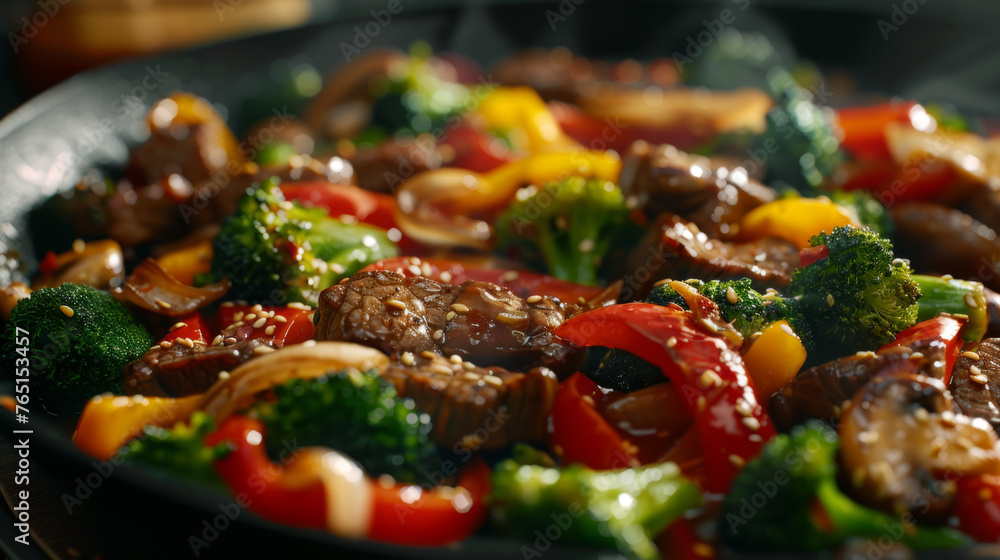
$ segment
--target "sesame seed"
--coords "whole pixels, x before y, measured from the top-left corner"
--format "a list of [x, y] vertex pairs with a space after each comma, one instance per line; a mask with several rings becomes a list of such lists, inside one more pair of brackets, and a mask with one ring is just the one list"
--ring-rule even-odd
[[900, 258], [896, 258], [892, 260], [891, 264], [894, 266], [900, 266], [906, 263], [905, 262], [904, 260]]
[[270, 353], [275, 351], [275, 349], [269, 346], [258, 346], [254, 348], [253, 353], [256, 354], [261, 354]]
[[154, 304], [165, 309], [170, 309], [171, 305], [163, 300], [157, 299], [155, 301], [154, 299]]
[[476, 366], [471, 362], [467, 361], [462, 362], [462, 366], [466, 369], [472, 371], [473, 369], [474, 371]]
[[922, 359], [924, 358], [924, 354], [920, 352], [915, 352], [909, 356], [912, 359]]
[[75, 313], [73, 309], [65, 305], [60, 305], [58, 308], [65, 316], [69, 317], [73, 317]]
[[826, 300], [828, 304], [828, 306], [832, 307], [835, 303], [835, 300], [832, 294], [827, 293]]
[[739, 399], [736, 404], [735, 407], [738, 413], [745, 417], [749, 417], [752, 413], [752, 409], [749, 403], [743, 399]]
[[728, 287], [726, 291], [726, 297], [728, 302], [735, 305], [738, 301], [738, 297], [736, 293], [732, 287]]
[[422, 263], [420, 266], [420, 270], [422, 275], [426, 277], [427, 277], [431, 276], [432, 272], [432, 270], [429, 264], [427, 263]]
[[703, 412], [707, 405], [707, 399], [703, 395], [699, 395], [696, 399], [696, 406], [698, 411]]
[[482, 378], [474, 373], [468, 372], [466, 372], [463, 376], [464, 379], [471, 381], [482, 381]]
[[984, 386], [988, 384], [988, 378], [984, 375], [970, 375], [970, 380], [974, 382]]
[[738, 468], [742, 468], [746, 465], [746, 461], [741, 457], [732, 453], [729, 457], [729, 461], [730, 461], [732, 465]]
[[982, 373], [981, 369], [977, 366], [975, 365], [971, 365], [969, 369], [969, 370], [972, 375], [981, 375]]
[[542, 300], [542, 296], [538, 295], [531, 295], [533, 296], [529, 296], [526, 300], [527, 303], [536, 303]]
[[85, 250], [86, 244], [82, 239], [78, 238], [72, 242], [72, 250], [76, 253], [81, 253]]
[[[500, 280], [510, 282], [518, 279], [520, 274], [516, 271], [511, 270], [503, 273], [499, 277]], [[442, 277], [443, 279], [443, 274]]]
[[488, 374], [483, 377], [483, 380], [487, 383], [496, 387], [502, 387], [503, 383], [500, 378], [493, 375]]
[[453, 311], [450, 311], [445, 315], [446, 321], [450, 321], [454, 319], [457, 314]]
[[795, 336], [795, 333], [787, 323], [783, 323], [780, 325], [780, 329], [786, 334], [790, 336]]
[[420, 356], [426, 359], [432, 360], [438, 357], [436, 354], [428, 350], [427, 350], [420, 352]]
[[400, 358], [400, 362], [407, 366], [411, 366], [414, 365], [415, 361], [414, 355], [410, 352], [403, 352]]
[[169, 348], [173, 345], [171, 341], [163, 341], [158, 344], [162, 348]]
[[751, 340], [754, 340], [758, 338], [763, 334], [762, 331], [759, 331], [752, 333], [750, 337]]
[[498, 313], [497, 318], [502, 323], [509, 325], [515, 325], [523, 321], [528, 319], [528, 314], [520, 311], [506, 311]]
[[977, 307], [977, 303], [975, 298], [970, 294], [966, 294], [965, 298], [965, 302], [967, 306], [971, 308], [975, 308]]
[[756, 443], [759, 443], [763, 441], [762, 435], [758, 434], [750, 434], [747, 439]]
[[226, 337], [223, 342], [226, 344], [235, 344], [238, 340], [234, 337]]
[[469, 307], [463, 304], [459, 303], [455, 303], [450, 306], [455, 312], [460, 313], [466, 313], [469, 311]]
[[588, 238], [581, 241], [578, 245], [578, 251], [582, 253], [587, 253], [592, 251], [595, 247], [595, 243], [593, 239]]
[[213, 339], [212, 344], [214, 346], [218, 346], [222, 345], [223, 341], [223, 337], [220, 333], [220, 335], [218, 335]]
[[412, 274], [415, 276], [420, 276], [422, 273], [420, 266], [410, 265], [407, 270]]
[[257, 329], [262, 327], [266, 324], [267, 320], [266, 318], [260, 318], [254, 323], [253, 324], [253, 328]]
[[583, 297], [582, 296], [578, 297], [578, 303], [582, 305], [583, 305], [587, 304], [587, 300]]
[[283, 316], [279, 315], [275, 315], [273, 318], [275, 322], [282, 323], [287, 323], [288, 319]]
[[945, 274], [940, 277], [941, 280], [950, 282], [951, 281], [954, 279], [952, 275], [950, 274]]
[[274, 325], [270, 325], [265, 328], [265, 334], [269, 336], [273, 335], [275, 332], [276, 328]]
[[444, 334], [442, 330], [438, 329], [439, 330], [435, 330], [432, 334], [432, 339], [435, 340], [439, 341], [443, 339]]
[[966, 314], [951, 314], [951, 317], [961, 320], [968, 320], [969, 318], [970, 317]]
[[454, 375], [454, 371], [449, 367], [443, 364], [439, 363], [435, 363], [428, 366], [431, 371], [440, 375], [445, 375], [450, 376]]
[[180, 337], [176, 339], [178, 343], [189, 348], [193, 348], [195, 346], [194, 345], [193, 341], [189, 338]]
[[286, 306], [291, 308], [309, 311], [313, 309], [309, 306], [299, 302], [289, 302]]
[[699, 377], [698, 382], [699, 386], [705, 389], [716, 386], [721, 382], [721, 378], [714, 371], [710, 370], [705, 370]]
[[455, 354], [454, 354], [449, 357], [449, 361], [454, 364], [461, 364], [463, 360], [462, 359], [459, 355]]
[[168, 332], [172, 332], [178, 329], [183, 328], [188, 326], [186, 323], [182, 322], [178, 322], [174, 324], [168, 329]]
[[396, 299], [389, 299], [385, 301], [386, 306], [395, 308], [399, 310], [405, 310], [407, 306], [404, 302]]
[[974, 351], [964, 351], [962, 354], [963, 357], [976, 361], [980, 361], [980, 357], [978, 353]]
[[446, 283], [450, 283], [452, 279], [452, 274], [448, 271], [442, 271], [439, 276], [440, 276], [441, 280]]
[[256, 319], [257, 315], [254, 313], [248, 313], [248, 314], [240, 316], [238, 317], [234, 316], [234, 319], [238, 320], [242, 320], [246, 322], [252, 321]]
[[753, 431], [759, 430], [761, 426], [759, 421], [755, 418], [751, 417], [746, 417], [742, 419], [742, 423], [749, 429]]
[[926, 409], [921, 407], [916, 409], [913, 413], [913, 415], [918, 421], [922, 422], [926, 422], [929, 418], [929, 413]]
[[582, 400], [587, 404], [592, 407], [596, 407], [596, 403], [594, 399], [589, 395], [582, 395]]
[[677, 338], [672, 336], [665, 342], [665, 346], [668, 348], [673, 348], [677, 343]]
[[857, 438], [859, 442], [866, 444], [871, 444], [876, 442], [879, 438], [879, 433], [875, 431], [863, 431], [858, 434]]
[[222, 380], [226, 380], [230, 377], [230, 373], [228, 371], [222, 370], [224, 371], [220, 371], [218, 375], [218, 379]]
[[251, 311], [255, 313], [259, 313], [263, 311], [262, 305], [260, 304], [254, 304], [250, 309]]

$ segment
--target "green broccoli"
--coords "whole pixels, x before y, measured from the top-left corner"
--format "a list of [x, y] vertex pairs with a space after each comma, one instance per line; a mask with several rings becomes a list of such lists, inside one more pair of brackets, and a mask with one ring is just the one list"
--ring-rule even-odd
[[79, 412], [91, 396], [106, 392], [121, 393], [125, 366], [143, 355], [154, 342], [145, 328], [136, 322], [125, 307], [108, 293], [86, 285], [65, 283], [55, 288], [44, 288], [34, 292], [15, 306], [3, 334], [3, 354], [11, 372], [30, 361], [31, 375], [31, 393], [52, 414]]
[[829, 117], [813, 101], [813, 95], [798, 84], [790, 73], [779, 67], [774, 67], [767, 73], [767, 80], [776, 103], [766, 116], [767, 130], [761, 134], [753, 137], [749, 154], [760, 154], [759, 163], [766, 165], [768, 184], [780, 189], [790, 187], [804, 194], [814, 194], [825, 178], [829, 177], [839, 165], [842, 158], [838, 140], [832, 129]]
[[561, 279], [583, 284], [594, 285], [598, 284], [598, 270], [604, 256], [617, 244], [635, 240], [641, 232], [631, 219], [621, 190], [611, 182], [577, 177], [571, 177], [561, 181], [548, 183], [542, 187], [529, 186], [519, 190], [514, 201], [496, 222], [495, 229], [498, 251], [516, 250], [521, 258]]
[[768, 85], [766, 77], [768, 70], [790, 61], [774, 48], [767, 36], [758, 32], [741, 31], [733, 27], [726, 27], [715, 41], [708, 46], [700, 56], [689, 58], [680, 53], [674, 54], [674, 59], [682, 73], [684, 83], [690, 87], [703, 87], [713, 90], [729, 90], [745, 87], [754, 87], [767, 90]]
[[307, 208], [285, 200], [278, 186], [280, 180], [272, 178], [255, 185], [239, 202], [236, 212], [225, 220], [213, 244], [214, 251], [210, 275], [216, 279], [228, 277], [232, 284], [229, 295], [234, 298], [277, 305], [292, 301], [317, 305], [319, 292], [375, 261], [396, 256], [399, 252], [382, 229], [363, 224], [348, 224], [329, 216], [320, 208]]
[[276, 140], [262, 146], [256, 154], [253, 161], [262, 167], [286, 166], [292, 157], [298, 155], [298, 153], [294, 146], [289, 142], [284, 140]]
[[965, 341], [978, 342], [984, 336], [989, 326], [989, 314], [983, 285], [978, 282], [942, 277], [915, 274], [910, 277], [919, 285], [921, 295], [918, 304], [917, 322], [934, 318], [943, 313], [969, 316], [968, 322], [964, 325], [962, 333]]
[[675, 463], [665, 463], [636, 468], [610, 471], [595, 471], [578, 464], [561, 469], [522, 464], [511, 458], [497, 465], [492, 476], [493, 489], [489, 500], [492, 517], [502, 532], [527, 539], [545, 538], [567, 543], [615, 549], [622, 553], [641, 558], [659, 558], [658, 552], [651, 539], [686, 511], [701, 504], [702, 496], [697, 486], [682, 475]]
[[441, 80], [430, 62], [432, 51], [427, 43], [419, 42], [414, 44], [406, 64], [390, 70], [384, 81], [376, 83], [371, 120], [368, 126], [355, 141], [359, 144], [377, 143], [400, 132], [412, 135], [424, 133], [435, 133], [444, 129], [449, 120], [463, 112], [471, 97], [469, 89], [464, 85]]
[[844, 209], [857, 218], [857, 223], [874, 231], [882, 237], [891, 238], [894, 229], [891, 217], [882, 204], [868, 191], [858, 189], [853, 191], [833, 190], [824, 192], [834, 203]]
[[398, 397], [394, 386], [377, 375], [374, 371], [365, 373], [348, 370], [311, 380], [293, 379], [275, 388], [275, 400], [255, 405], [253, 412], [266, 426], [268, 450], [275, 458], [288, 445], [298, 448], [314, 445], [328, 446], [352, 457], [371, 475], [390, 474], [397, 480], [408, 483], [432, 483], [426, 475], [442, 464], [437, 447], [428, 439], [432, 426], [429, 415], [415, 411], [413, 399]]
[[230, 452], [229, 446], [224, 442], [212, 447], [207, 447], [204, 443], [204, 438], [216, 430], [211, 416], [197, 410], [191, 417], [189, 424], [180, 422], [170, 429], [154, 426], [145, 426], [144, 435], [129, 442], [122, 452], [128, 462], [152, 465], [178, 476], [222, 489], [226, 487], [214, 470], [213, 461], [223, 458]]
[[814, 421], [802, 426], [797, 426], [788, 434], [780, 434], [768, 443], [757, 458], [749, 462], [737, 477], [724, 500], [718, 526], [723, 542], [735, 549], [743, 551], [818, 551], [838, 546], [850, 537], [873, 538], [888, 537], [913, 548], [939, 548], [954, 547], [964, 542], [958, 532], [948, 528], [915, 527], [912, 518], [901, 518], [875, 511], [854, 502], [838, 488], [836, 478], [836, 456], [838, 441], [836, 433], [822, 422]]
[[822, 233], [810, 239], [813, 247], [825, 245], [828, 256], [795, 271], [789, 287], [790, 294], [798, 300], [790, 306], [787, 319], [810, 353], [810, 359], [830, 360], [860, 351], [873, 350], [891, 341], [897, 333], [916, 323], [920, 288], [912, 278], [908, 262], [894, 257], [891, 242], [868, 229], [845, 226], [835, 228], [831, 234]]
[[[716, 303], [723, 318], [745, 337], [761, 331], [765, 326], [784, 317], [784, 299], [770, 297], [766, 298], [752, 288], [749, 277], [728, 281], [713, 280], [708, 282], [697, 280], [687, 282], [701, 294]], [[672, 303], [688, 310], [687, 303], [678, 292], [665, 283], [654, 288], [647, 297], [646, 302], [664, 306]]]

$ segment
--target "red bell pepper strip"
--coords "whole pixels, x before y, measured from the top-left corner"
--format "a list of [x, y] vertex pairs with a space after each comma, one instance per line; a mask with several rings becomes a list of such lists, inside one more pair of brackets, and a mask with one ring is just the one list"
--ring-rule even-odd
[[395, 199], [392, 195], [370, 191], [351, 185], [343, 185], [320, 181], [302, 181], [281, 184], [280, 188], [286, 199], [298, 201], [305, 206], [324, 208], [331, 217], [351, 216], [361, 222], [385, 229], [389, 234], [390, 239], [397, 243], [404, 250], [417, 247], [417, 244], [403, 234], [394, 217]]
[[601, 287], [587, 286], [565, 281], [551, 276], [531, 271], [484, 268], [448, 259], [408, 257], [397, 257], [378, 261], [364, 268], [362, 272], [377, 270], [389, 270], [397, 272], [407, 277], [423, 276], [448, 284], [459, 284], [472, 280], [489, 282], [506, 288], [520, 297], [525, 298], [535, 295], [545, 295], [558, 298], [567, 302], [578, 302], [580, 297], [589, 302], [606, 290]]
[[910, 102], [894, 102], [866, 107], [852, 107], [835, 110], [836, 122], [842, 132], [841, 147], [856, 158], [863, 159], [887, 159], [891, 157], [885, 134], [886, 126], [890, 123], [911, 123], [910, 112], [918, 103]]
[[[219, 307], [218, 319], [219, 331], [241, 320], [244, 324], [242, 328], [251, 329], [245, 339], [253, 338], [271, 340], [275, 348], [304, 342], [313, 338], [315, 327], [310, 317], [312, 311], [300, 308], [264, 306], [257, 310], [258, 306], [240, 305], [226, 306]], [[274, 313], [276, 317], [269, 317], [261, 327], [252, 327], [261, 317], [260, 312]], [[274, 329], [270, 335], [267, 331], [272, 325]], [[251, 314], [255, 316], [251, 319], [246, 319]]]
[[[211, 447], [227, 441], [232, 451], [214, 464], [216, 471], [244, 507], [271, 521], [299, 527], [328, 530], [346, 536], [360, 536], [401, 545], [440, 546], [465, 539], [479, 528], [488, 513], [483, 499], [491, 490], [489, 468], [479, 460], [463, 470], [456, 488], [440, 487], [428, 490], [415, 486], [375, 480], [327, 466], [325, 460], [330, 450], [319, 448], [297, 449], [277, 463], [271, 461], [263, 446], [264, 428], [259, 421], [240, 416], [229, 416], [216, 432], [206, 437], [205, 444]], [[339, 499], [330, 492], [355, 491], [353, 495], [365, 503], [350, 503], [351, 512], [367, 512], [367, 519], [348, 519], [349, 533], [344, 534], [342, 520], [330, 519], [329, 499]]]
[[824, 245], [820, 245], [818, 246], [810, 247], [800, 250], [801, 267], [803, 268], [820, 260], [827, 258], [829, 254], [828, 248]]
[[[704, 321], [675, 306], [664, 307], [645, 303], [630, 303], [599, 308], [571, 318], [555, 331], [555, 335], [580, 346], [603, 346], [628, 351], [659, 367], [677, 387], [689, 415], [693, 418], [705, 451], [706, 469], [705, 487], [708, 491], [725, 493], [744, 464], [758, 454], [765, 442], [775, 435], [774, 427], [762, 406], [757, 402], [752, 383], [744, 368], [737, 349], [725, 338], [709, 330]], [[717, 307], [710, 301], [698, 295], [697, 306], [717, 316]]]
[[189, 339], [193, 342], [200, 342], [206, 344], [210, 340], [205, 337], [209, 331], [207, 323], [199, 310], [193, 313], [180, 319], [175, 325], [183, 325], [168, 332], [160, 342], [166, 342], [175, 340], [181, 338], [185, 338]]
[[568, 378], [559, 385], [551, 412], [551, 426], [550, 447], [560, 450], [563, 463], [579, 462], [595, 470], [620, 469], [639, 465], [637, 458], [625, 445], [621, 436], [596, 409], [594, 397], [600, 392], [600, 387], [583, 373], [577, 372]]
[[894, 340], [883, 346], [877, 351], [880, 353], [890, 348], [899, 347], [912, 347], [918, 343], [936, 343], [945, 346], [945, 376], [942, 380], [946, 386], [949, 382], [954, 365], [962, 349], [964, 342], [961, 332], [962, 327], [967, 320], [949, 316], [939, 316], [919, 323], [897, 334]]
[[481, 173], [490, 171], [510, 161], [510, 150], [506, 146], [498, 145], [502, 142], [490, 133], [477, 130], [467, 124], [461, 124], [446, 131], [444, 136], [441, 140], [441, 144], [449, 146], [455, 151], [455, 158], [451, 165]]
[[957, 480], [956, 497], [953, 512], [958, 521], [958, 528], [962, 531], [980, 542], [997, 544], [1000, 540], [1000, 477], [987, 475], [965, 476]]

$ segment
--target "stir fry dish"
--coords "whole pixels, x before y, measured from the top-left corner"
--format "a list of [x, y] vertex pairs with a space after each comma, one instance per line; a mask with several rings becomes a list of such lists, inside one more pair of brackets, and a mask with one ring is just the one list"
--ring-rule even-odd
[[[76, 187], [35, 208], [40, 265], [29, 281], [3, 287], [4, 356], [12, 362], [25, 348], [15, 333], [31, 332], [30, 392], [52, 414], [75, 421], [74, 444], [96, 460], [116, 458], [236, 497], [253, 513], [275, 523], [400, 545], [434, 547], [474, 538], [510, 538], [528, 559], [563, 544], [606, 549], [637, 558], [702, 558], [748, 553], [951, 548], [1000, 540], [1000, 193], [1000, 141], [978, 134], [975, 120], [913, 99], [831, 109], [814, 98], [800, 72], [716, 46], [682, 69], [669, 60], [608, 62], [585, 59], [562, 49], [519, 52], [499, 62], [489, 75], [463, 56], [431, 53], [422, 43], [409, 51], [371, 50], [308, 91], [293, 86], [316, 69], [300, 67], [280, 89], [248, 100], [243, 112], [264, 117], [239, 140], [210, 101], [180, 90], [151, 105], [146, 122], [150, 132], [118, 174], [87, 172]], [[281, 95], [302, 112], [288, 121], [266, 116]]]

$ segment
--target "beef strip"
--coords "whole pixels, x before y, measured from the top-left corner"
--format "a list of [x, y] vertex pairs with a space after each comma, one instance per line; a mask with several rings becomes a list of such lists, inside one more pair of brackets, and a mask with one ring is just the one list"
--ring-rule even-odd
[[896, 230], [895, 249], [897, 256], [910, 259], [912, 267], [922, 273], [949, 273], [956, 277], [979, 281], [991, 289], [1000, 290], [1000, 243], [996, 231], [958, 210], [930, 202], [908, 202], [892, 206], [891, 211]]
[[402, 363], [391, 366], [381, 375], [395, 384], [398, 394], [413, 398], [417, 409], [432, 416], [434, 429], [430, 436], [438, 444], [452, 449], [495, 450], [522, 441], [539, 443], [545, 441], [548, 415], [551, 409], [558, 383], [555, 374], [544, 367], [533, 368], [525, 373], [512, 372], [500, 367], [480, 367], [463, 361], [456, 355], [449, 359], [427, 351], [415, 355], [408, 353], [402, 355]]
[[898, 371], [914, 372], [938, 379], [944, 378], [944, 348], [930, 341], [921, 341], [910, 347], [894, 347], [878, 353], [860, 353], [842, 358], [801, 371], [788, 385], [771, 397], [769, 410], [776, 427], [782, 431], [788, 431], [793, 426], [810, 419], [820, 419], [835, 425], [839, 420], [844, 403], [854, 398], [855, 394], [876, 376]]
[[[949, 385], [949, 389], [956, 403], [963, 413], [969, 416], [987, 420], [996, 431], [1000, 432], [1000, 338], [989, 338], [981, 342], [975, 352], [978, 356], [977, 360], [967, 353], [959, 357], [954, 367]], [[972, 373], [973, 366], [979, 373]]]
[[350, 153], [345, 152], [342, 156], [350, 162], [354, 169], [356, 183], [359, 187], [376, 192], [392, 193], [405, 180], [420, 172], [438, 168], [450, 160], [448, 149], [437, 146], [432, 137], [426, 135], [414, 140], [398, 140], [390, 139], [374, 147], [361, 147]]
[[619, 269], [624, 285], [620, 296], [621, 301], [643, 300], [658, 280], [666, 278], [681, 279], [695, 278], [704, 280], [750, 278], [755, 289], [763, 292], [768, 288], [782, 289], [790, 283], [792, 274], [801, 262], [798, 250], [792, 243], [778, 238], [766, 238], [746, 243], [736, 243], [712, 239], [700, 231], [698, 227], [676, 216], [664, 215], [650, 230], [625, 261], [624, 268]]
[[393, 271], [373, 271], [359, 274], [321, 292], [315, 319], [317, 340], [338, 340], [354, 342], [378, 348], [397, 359], [404, 352], [419, 353], [426, 350], [441, 355], [455, 355], [483, 364], [496, 365], [518, 370], [542, 363], [559, 371], [567, 367], [567, 348], [553, 339], [552, 333], [565, 319], [586, 309], [580, 305], [563, 303], [557, 299], [541, 296], [530, 303], [504, 288], [486, 282], [469, 281], [459, 285], [443, 284], [424, 277], [406, 277]]
[[676, 214], [695, 224], [704, 233], [714, 239], [727, 239], [735, 235], [738, 223], [747, 212], [760, 205], [776, 199], [778, 193], [748, 176], [746, 170], [740, 167], [729, 167], [718, 161], [684, 152], [668, 144], [653, 146], [645, 142], [635, 142], [625, 155], [620, 181], [620, 186], [629, 204], [642, 209], [651, 220], [666, 212]]
[[969, 197], [960, 204], [955, 206], [959, 210], [973, 218], [975, 220], [996, 231], [1000, 230], [1000, 189], [995, 189], [989, 186], [984, 186], [973, 191]]
[[142, 357], [126, 366], [123, 386], [126, 394], [167, 397], [180, 397], [204, 392], [216, 382], [221, 372], [230, 370], [252, 358], [255, 354], [254, 350], [260, 346], [271, 346], [270, 342], [259, 339], [246, 339], [226, 344], [207, 346], [202, 343], [194, 343], [191, 347], [175, 342], [167, 347], [156, 346], [145, 353]]

